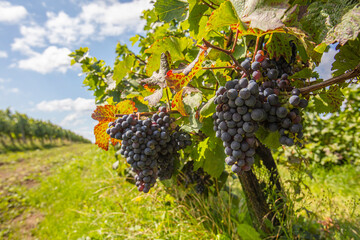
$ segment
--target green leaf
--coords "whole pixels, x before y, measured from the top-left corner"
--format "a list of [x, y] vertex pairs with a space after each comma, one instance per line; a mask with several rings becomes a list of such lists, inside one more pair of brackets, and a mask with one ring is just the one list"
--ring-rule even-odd
[[237, 226], [237, 231], [241, 239], [248, 240], [261, 240], [260, 235], [253, 227], [247, 224], [240, 224], [238, 225]]
[[[202, 99], [202, 94], [200, 93], [197, 93], [193, 94], [189, 94], [185, 97], [183, 99], [183, 103], [185, 104], [185, 109], [188, 111], [186, 112], [193, 112], [200, 106]], [[188, 110], [186, 107], [190, 108]]]
[[342, 103], [344, 99], [344, 96], [339, 87], [339, 86], [332, 85], [329, 89], [325, 89], [319, 93], [319, 96], [328, 107], [327, 109], [327, 113], [330, 113], [335, 112], [339, 110]]
[[184, 50], [188, 49], [193, 43], [191, 39], [187, 37], [178, 38], [176, 37], [167, 37], [156, 41], [151, 47], [145, 50], [145, 53], [151, 54], [147, 61], [146, 71], [147, 75], [151, 76], [153, 72], [158, 70], [160, 66], [160, 62], [161, 54], [167, 51], [170, 53], [173, 62], [180, 60], [185, 60]]
[[188, 3], [182, 1], [176, 0], [157, 0], [154, 6], [155, 6], [155, 11], [159, 17], [161, 21], [169, 22], [174, 19], [178, 20], [182, 20], [185, 11], [188, 6]]
[[113, 78], [116, 82], [117, 84], [123, 80], [123, 79], [128, 73], [132, 68], [135, 62], [135, 57], [132, 55], [128, 55], [124, 57], [124, 60], [120, 61], [115, 65], [114, 69], [114, 73]]
[[358, 38], [354, 41], [348, 41], [344, 46], [340, 47], [340, 48], [339, 52], [335, 55], [335, 60], [332, 65], [332, 70], [336, 70], [333, 72], [333, 76], [338, 76], [348, 71], [353, 69], [359, 64], [360, 60], [360, 38]]
[[228, 1], [226, 1], [219, 6], [219, 8], [215, 9], [211, 15], [207, 23], [206, 27], [206, 31], [216, 30], [217, 29], [224, 26], [228, 26], [232, 24], [236, 24], [240, 22], [239, 21], [233, 8], [231, 3]]
[[137, 33], [136, 35], [132, 37], [129, 39], [132, 43], [132, 46], [134, 46], [134, 45], [140, 38], [140, 37]]
[[280, 141], [279, 143], [280, 134], [278, 131], [274, 132], [271, 132], [265, 129], [261, 126], [260, 127], [256, 132], [255, 134], [258, 139], [265, 145], [270, 148], [275, 149], [281, 146]]
[[189, 13], [188, 22], [189, 26], [188, 28], [192, 34], [190, 35], [195, 36], [197, 36], [205, 27], [208, 17], [203, 15], [206, 14], [210, 14], [211, 12], [210, 8], [206, 5], [202, 4], [196, 0], [189, 0]]
[[194, 112], [190, 114], [189, 119], [189, 124], [184, 125], [180, 128], [188, 132], [199, 132], [200, 128], [201, 130], [202, 125], [199, 120], [196, 119], [196, 113]]
[[318, 73], [313, 71], [309, 68], [305, 68], [300, 71], [290, 76], [290, 79], [298, 79], [307, 78], [305, 79], [312, 78], [319, 78], [319, 74]]
[[267, 44], [266, 43], [266, 48], [269, 54], [269, 57], [279, 59], [282, 55], [288, 63], [291, 61], [291, 53], [292, 55], [291, 47], [289, 41], [289, 36], [286, 34], [279, 33], [275, 33], [273, 34], [272, 34]]
[[225, 157], [226, 157], [222, 143], [220, 139], [213, 137], [211, 138], [209, 137], [199, 143], [198, 145], [198, 149], [197, 150], [199, 154], [199, 156], [194, 165], [195, 170], [201, 167], [211, 176], [216, 178], [220, 177], [225, 168], [224, 161]]
[[209, 100], [201, 109], [200, 111], [200, 115], [202, 118], [206, 118], [210, 116], [212, 116], [215, 111], [215, 104], [214, 102], [215, 96]]
[[73, 58], [71, 61], [71, 65], [75, 65], [73, 64], [81, 62], [84, 59], [86, 55], [89, 51], [89, 48], [85, 47], [86, 48], [81, 48], [77, 50], [76, 50], [70, 54], [68, 55]]

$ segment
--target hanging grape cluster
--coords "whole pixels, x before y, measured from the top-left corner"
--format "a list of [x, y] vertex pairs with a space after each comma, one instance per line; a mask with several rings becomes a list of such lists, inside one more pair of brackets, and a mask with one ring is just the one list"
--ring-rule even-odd
[[178, 182], [178, 184], [182, 184], [186, 188], [187, 188], [192, 185], [194, 185], [194, 189], [196, 193], [201, 194], [203, 194], [207, 192], [208, 188], [214, 184], [215, 183], [211, 180], [211, 176], [205, 172], [202, 168], [198, 168], [197, 170], [194, 170], [194, 161], [187, 161], [181, 170], [181, 174], [179, 174], [177, 178]]
[[216, 111], [213, 115], [214, 123], [214, 128], [217, 137], [222, 139], [227, 157], [225, 161], [231, 168], [233, 172], [240, 174], [241, 172], [250, 170], [254, 162], [255, 146], [256, 141], [255, 134], [260, 125], [271, 132], [280, 132], [280, 143], [284, 145], [291, 146], [295, 144], [301, 145], [300, 141], [303, 137], [301, 121], [302, 119], [300, 109], [305, 108], [308, 104], [307, 99], [300, 99], [300, 90], [291, 86], [289, 76], [292, 72], [291, 65], [287, 64], [285, 60], [275, 61], [265, 57], [263, 51], [259, 50], [255, 56], [254, 61], [250, 58], [245, 59], [240, 65], [247, 71], [243, 73], [242, 78], [226, 82], [225, 87], [221, 87], [217, 90], [214, 102], [216, 105]]
[[170, 179], [174, 171], [174, 162], [178, 155], [179, 150], [192, 144], [190, 134], [180, 131], [178, 127], [172, 130], [171, 125], [175, 120], [169, 116], [165, 107], [160, 107], [159, 112], [155, 114], [150, 118], [142, 120], [136, 114], [125, 115], [119, 118], [115, 122], [110, 122], [107, 131], [111, 138], [122, 140], [120, 154], [126, 158], [127, 163], [131, 165], [132, 171], [136, 173], [135, 179], [138, 190], [147, 193], [154, 185], [158, 177], [161, 180]]

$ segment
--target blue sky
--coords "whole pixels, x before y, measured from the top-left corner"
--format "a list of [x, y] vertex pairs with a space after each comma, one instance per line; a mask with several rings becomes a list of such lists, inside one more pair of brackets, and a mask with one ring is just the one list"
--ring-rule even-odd
[[[94, 141], [93, 128], [96, 123], [90, 116], [95, 107], [92, 92], [88, 92], [82, 85], [84, 76], [79, 76], [80, 70], [78, 66], [70, 67], [70, 59], [67, 55], [74, 50], [80, 47], [90, 47], [90, 55], [104, 60], [110, 65], [114, 64], [115, 54], [115, 47], [118, 41], [131, 46], [128, 39], [136, 33], [142, 33], [144, 22], [140, 19], [140, 15], [143, 10], [153, 7], [149, 0], [118, 1], [114, 0], [75, 0], [39, 1], [18, 0], [4, 1], [0, 0], [0, 110], [9, 107], [13, 110], [25, 113], [34, 118], [48, 120]], [[324, 56], [322, 65], [317, 69], [324, 79], [329, 78], [331, 65], [335, 51], [332, 47], [328, 54]], [[131, 49], [137, 53], [136, 46]]]
[[[99, 59], [104, 59], [109, 65], [113, 64], [115, 57], [115, 47], [118, 41], [129, 44], [128, 39], [136, 33], [141, 33], [144, 23], [140, 19], [140, 15], [143, 10], [152, 7], [148, 0], [119, 1], [109, 0], [76, 0], [38, 1], [18, 0], [0, 1], [0, 110], [8, 107], [12, 109], [38, 119], [49, 120], [55, 123], [93, 140], [93, 127], [96, 123], [90, 117], [95, 107], [92, 92], [88, 92], [82, 85], [84, 76], [79, 76], [80, 70], [79, 66], [71, 67], [68, 55], [71, 51], [85, 46], [90, 48], [90, 55], [95, 56]], [[137, 51], [136, 46], [132, 50]]]

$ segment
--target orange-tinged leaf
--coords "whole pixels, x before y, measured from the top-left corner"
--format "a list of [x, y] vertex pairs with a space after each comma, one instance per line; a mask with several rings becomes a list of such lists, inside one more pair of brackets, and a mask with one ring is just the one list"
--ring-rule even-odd
[[[94, 127], [95, 143], [97, 145], [101, 148], [107, 151], [109, 146], [110, 136], [106, 132], [109, 122], [112, 122], [116, 120], [115, 114], [129, 114], [137, 111], [137, 109], [134, 102], [130, 100], [125, 100], [120, 102], [116, 105], [112, 105], [98, 106], [92, 115], [92, 118], [100, 122]], [[120, 141], [116, 139], [110, 139], [113, 145]]]
[[155, 92], [156, 89], [154, 88], [149, 87], [148, 84], [146, 84], [143, 86], [145, 89], [146, 90], [149, 92]]
[[135, 102], [134, 102], [130, 100], [126, 100], [119, 102], [116, 106], [116, 114], [130, 114], [134, 112], [137, 112], [138, 109], [135, 106]]
[[121, 140], [120, 140], [114, 138], [109, 139], [111, 140], [112, 145], [114, 145], [115, 147], [116, 143], [120, 143], [121, 145]]
[[172, 101], [172, 108], [173, 108], [177, 110], [178, 110], [181, 115], [186, 116], [187, 114], [184, 107], [182, 95], [184, 90], [184, 87], [182, 90], [176, 93]]
[[238, 37], [246, 36], [247, 35], [251, 35], [255, 36], [260, 37], [267, 34], [276, 33], [287, 33], [287, 31], [283, 28], [279, 28], [271, 30], [265, 31], [260, 30], [256, 28], [249, 28], [245, 30], [242, 26], [240, 26], [237, 24], [232, 24], [231, 27], [232, 30], [239, 30], [239, 34]]
[[167, 72], [166, 80], [169, 87], [175, 89], [175, 91], [178, 91], [186, 86], [192, 79], [201, 68], [202, 70], [202, 64], [205, 59], [207, 53], [205, 50], [201, 49], [199, 53], [193, 62], [192, 62], [185, 68], [184, 69], [177, 73], [176, 70], [171, 70]]
[[95, 120], [101, 121], [105, 121], [110, 122], [115, 120], [115, 116], [116, 106], [112, 105], [106, 105], [104, 106], [97, 106], [95, 111], [93, 112], [91, 117]]
[[106, 133], [106, 129], [108, 128], [108, 122], [104, 121], [100, 121], [94, 128], [94, 133], [96, 141], [95, 142], [96, 145], [104, 150], [108, 150], [110, 136]]

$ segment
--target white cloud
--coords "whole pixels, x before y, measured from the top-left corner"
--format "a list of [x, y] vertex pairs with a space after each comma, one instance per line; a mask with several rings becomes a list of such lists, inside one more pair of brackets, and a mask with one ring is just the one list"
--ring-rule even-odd
[[80, 18], [89, 23], [96, 23], [98, 26], [100, 31], [99, 32], [101, 36], [113, 36], [120, 35], [126, 31], [130, 31], [141, 32], [144, 22], [140, 18], [142, 11], [146, 9], [150, 9], [152, 5], [149, 0], [134, 0], [134, 1], [125, 3], [113, 2], [111, 5], [103, 1], [96, 1], [90, 4], [82, 5], [82, 13], [80, 14]]
[[[60, 125], [63, 126], [73, 126], [86, 125], [85, 122], [84, 115], [77, 112], [67, 115], [61, 122]], [[91, 115], [85, 115], [88, 117]]]
[[0, 83], [10, 82], [12, 80], [8, 79], [0, 78]]
[[[110, 36], [118, 36], [127, 32], [141, 32], [145, 22], [140, 19], [141, 12], [152, 7], [149, 0], [134, 0], [130, 2], [123, 3], [110, 0], [94, 0], [93, 2], [80, 4], [81, 11], [76, 16], [72, 17], [63, 11], [57, 13], [51, 12], [47, 12], [47, 19], [45, 23], [41, 24], [22, 25], [20, 29], [21, 38], [16, 38], [11, 46], [13, 51], [19, 51], [32, 58], [24, 60], [20, 60], [17, 66], [21, 68], [40, 72], [44, 74], [54, 71], [66, 72], [65, 62], [68, 52], [64, 50], [73, 48], [75, 44], [83, 43], [89, 40], [101, 40], [105, 37]], [[56, 62], [55, 66], [45, 67], [43, 63], [55, 65], [46, 60], [57, 60], [54, 58], [49, 59], [49, 54], [50, 50], [57, 53], [57, 56], [61, 58]], [[34, 48], [44, 48], [49, 47], [42, 53], [37, 52]], [[66, 62], [67, 67], [70, 62]], [[39, 65], [43, 67], [40, 70]], [[42, 57], [41, 60], [36, 58]]]
[[46, 23], [46, 27], [48, 32], [47, 37], [51, 44], [70, 45], [76, 42], [82, 41], [91, 35], [95, 33], [94, 25], [90, 23], [86, 23], [82, 21], [82, 19], [78, 17], [74, 18], [69, 17], [65, 12], [61, 11], [61, 12], [57, 14], [49, 12], [47, 13], [48, 19]]
[[20, 29], [20, 33], [24, 36], [21, 38], [15, 38], [15, 39], [11, 46], [12, 50], [20, 51], [21, 52], [27, 55], [34, 55], [37, 53], [31, 48], [34, 47], [45, 47], [46, 45], [45, 37], [47, 33], [45, 29], [39, 26], [34, 25], [32, 26], [21, 26]]
[[15, 94], [20, 92], [21, 91], [17, 88], [7, 88], [1, 85], [0, 86], [0, 91], [2, 92], [9, 93], [13, 93]]
[[317, 71], [322, 79], [328, 79], [332, 77], [331, 72], [332, 74], [331, 67], [332, 69], [332, 64], [335, 60], [334, 57], [337, 53], [338, 51], [331, 47], [328, 52], [324, 53], [321, 59], [321, 62], [317, 68], [315, 68], [315, 71]]
[[7, 52], [3, 51], [0, 51], [0, 58], [7, 58], [8, 56]]
[[0, 22], [12, 23], [16, 23], [20, 21], [26, 17], [28, 13], [25, 7], [18, 5], [13, 5], [9, 2], [5, 1], [0, 1]]
[[56, 71], [64, 73], [70, 68], [71, 68], [70, 63], [70, 58], [68, 55], [72, 52], [66, 48], [59, 48], [55, 46], [51, 46], [45, 49], [43, 53], [33, 53], [31, 57], [27, 59], [21, 60], [19, 61], [17, 66], [22, 69], [31, 70], [44, 74]]
[[93, 99], [90, 99], [78, 98], [74, 100], [69, 98], [65, 98], [67, 99], [55, 100], [47, 101], [43, 101], [37, 104], [36, 107], [37, 110], [49, 112], [58, 111], [66, 111], [85, 112], [92, 112], [95, 108], [95, 103]]

